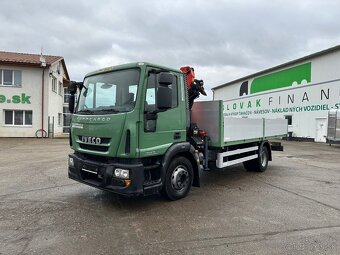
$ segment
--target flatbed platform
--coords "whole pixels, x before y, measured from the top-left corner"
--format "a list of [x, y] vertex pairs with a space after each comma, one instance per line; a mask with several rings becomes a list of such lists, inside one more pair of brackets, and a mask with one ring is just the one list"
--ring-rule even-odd
[[254, 142], [273, 139], [278, 139], [286, 136], [288, 131], [287, 119], [275, 119], [253, 118], [237, 118], [224, 116], [223, 100], [219, 100], [217, 101], [207, 101], [195, 102], [191, 114], [191, 121], [197, 124], [199, 128], [206, 131], [210, 137], [209, 146], [222, 148], [228, 146], [234, 145]]

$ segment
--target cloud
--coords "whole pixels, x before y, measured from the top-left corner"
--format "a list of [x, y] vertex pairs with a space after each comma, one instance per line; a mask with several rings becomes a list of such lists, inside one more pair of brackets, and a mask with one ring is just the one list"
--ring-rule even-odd
[[69, 73], [72, 79], [80, 80], [87, 72], [107, 66], [138, 61], [147, 61], [175, 68], [186, 65], [194, 66], [197, 76], [205, 80], [206, 86], [210, 88], [257, 71], [339, 44], [340, 38], [338, 27], [340, 20], [338, 13], [340, 5], [339, 1], [306, 1], [280, 1], [247, 1], [243, 0], [213, 1], [148, 0], [144, 1], [69, 1], [61, 0], [56, 2], [37, 0], [28, 1], [20, 0], [3, 0], [0, 12], [0, 21], [2, 25], [2, 38], [0, 42], [0, 50], [39, 53], [42, 46], [45, 54], [60, 55], [65, 58]]

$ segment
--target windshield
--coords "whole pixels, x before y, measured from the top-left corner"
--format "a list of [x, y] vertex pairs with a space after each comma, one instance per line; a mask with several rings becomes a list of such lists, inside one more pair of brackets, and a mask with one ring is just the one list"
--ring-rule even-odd
[[128, 70], [123, 70], [100, 74], [88, 77], [84, 81], [84, 86], [80, 94], [77, 112], [83, 114], [106, 114], [132, 111], [135, 106], [135, 104], [140, 73], [139, 69], [126, 69]]

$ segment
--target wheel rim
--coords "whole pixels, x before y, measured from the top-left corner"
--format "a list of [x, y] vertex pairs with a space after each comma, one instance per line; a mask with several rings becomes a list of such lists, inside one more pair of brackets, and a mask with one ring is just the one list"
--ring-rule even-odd
[[177, 166], [173, 172], [171, 178], [171, 184], [173, 189], [179, 191], [183, 190], [188, 186], [189, 180], [189, 173], [185, 167], [181, 165], [179, 166]]
[[264, 167], [266, 166], [267, 162], [267, 155], [265, 151], [266, 150], [262, 150], [261, 157], [261, 166]]

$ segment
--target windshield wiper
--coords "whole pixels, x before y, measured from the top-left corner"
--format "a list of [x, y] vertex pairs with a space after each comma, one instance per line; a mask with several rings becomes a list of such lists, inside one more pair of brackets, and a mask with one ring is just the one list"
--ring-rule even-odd
[[121, 112], [116, 109], [112, 108], [101, 108], [103, 109], [98, 109], [94, 111], [97, 112], [109, 112], [116, 113]]
[[80, 110], [76, 113], [88, 114], [92, 114], [95, 112], [93, 110], [85, 109], [81, 110]]
[[79, 110], [77, 113], [81, 114], [90, 115], [98, 114], [103, 113], [107, 114], [110, 113], [119, 113], [120, 111], [116, 109], [112, 108], [102, 108], [98, 109], [95, 109], [91, 110], [87, 109]]

